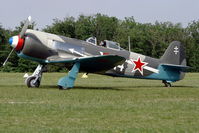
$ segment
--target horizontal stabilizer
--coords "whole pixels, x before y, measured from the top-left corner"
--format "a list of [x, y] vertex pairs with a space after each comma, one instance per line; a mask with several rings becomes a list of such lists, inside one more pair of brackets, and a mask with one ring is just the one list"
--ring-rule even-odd
[[190, 67], [189, 66], [181, 65], [167, 64], [162, 64], [160, 65], [167, 69], [176, 69], [183, 72], [187, 71]]

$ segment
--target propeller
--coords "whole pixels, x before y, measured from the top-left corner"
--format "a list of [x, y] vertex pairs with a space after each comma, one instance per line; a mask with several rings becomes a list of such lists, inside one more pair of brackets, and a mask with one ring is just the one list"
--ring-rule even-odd
[[24, 40], [25, 36], [25, 34], [29, 24], [30, 24], [31, 20], [31, 16], [29, 16], [24, 24], [24, 25], [20, 33], [19, 34], [19, 35], [11, 37], [9, 40], [9, 44], [13, 47], [12, 51], [11, 51], [6, 59], [3, 64], [4, 67], [7, 62], [10, 56], [13, 52], [14, 50], [19, 51], [23, 48], [25, 38]]
[[23, 38], [27, 29], [29, 24], [30, 24], [31, 20], [31, 16], [29, 16], [26, 21], [19, 35], [20, 38]]
[[13, 48], [6, 59], [3, 64], [4, 67], [7, 62], [10, 56], [14, 50], [14, 48]]

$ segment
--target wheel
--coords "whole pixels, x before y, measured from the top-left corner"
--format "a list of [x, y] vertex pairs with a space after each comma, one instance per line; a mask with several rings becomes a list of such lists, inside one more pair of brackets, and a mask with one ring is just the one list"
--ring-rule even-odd
[[168, 82], [164, 80], [161, 82], [164, 83], [165, 87], [172, 87], [171, 83]]
[[58, 86], [59, 90], [63, 90], [63, 87], [59, 85]]
[[171, 87], [171, 83], [167, 83], [167, 87]]
[[69, 90], [71, 88], [63, 88], [62, 86], [58, 85], [59, 90]]
[[166, 82], [165, 84], [164, 82], [165, 86], [166, 87], [171, 87], [171, 83]]
[[36, 77], [29, 77], [27, 80], [27, 85], [29, 88], [32, 87], [37, 87], [37, 89], [40, 85], [40, 81], [38, 80], [35, 82]]

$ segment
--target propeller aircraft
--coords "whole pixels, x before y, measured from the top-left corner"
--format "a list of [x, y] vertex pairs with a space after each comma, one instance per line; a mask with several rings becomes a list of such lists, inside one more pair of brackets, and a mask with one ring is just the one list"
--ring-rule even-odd
[[3, 65], [5, 65], [11, 53], [15, 50], [19, 57], [37, 62], [39, 64], [33, 74], [26, 78], [25, 82], [28, 87], [39, 87], [41, 81], [44, 68], [47, 64], [52, 64], [61, 66], [70, 69], [67, 75], [59, 79], [58, 84], [59, 89], [66, 89], [74, 87], [74, 83], [79, 72], [102, 74], [112, 76], [133, 78], [148, 79], [161, 80], [166, 87], [171, 87], [171, 83], [178, 81], [184, 78], [185, 72], [188, 67], [186, 64], [185, 50], [184, 46], [181, 42], [177, 41], [173, 41], [169, 46], [161, 58], [157, 59], [143, 55], [133, 52], [128, 51], [120, 47], [119, 43], [107, 40], [102, 41], [98, 46], [96, 37], [90, 37], [85, 41], [66, 37], [48, 33], [29, 29], [27, 29], [31, 21], [31, 17], [29, 16], [26, 21], [19, 35], [11, 37], [9, 40], [9, 43], [13, 48], [11, 52], [8, 56]]

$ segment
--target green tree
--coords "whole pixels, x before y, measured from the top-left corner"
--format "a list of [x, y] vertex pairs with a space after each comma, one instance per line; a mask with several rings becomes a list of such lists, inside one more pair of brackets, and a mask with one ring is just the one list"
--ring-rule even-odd
[[108, 17], [107, 15], [97, 14], [94, 17], [93, 15], [94, 23], [94, 36], [97, 37], [98, 40], [101, 41], [106, 39], [109, 40], [113, 40], [115, 35], [116, 35], [118, 24], [119, 20], [115, 17]]
[[3, 64], [3, 63], [11, 50], [8, 43], [8, 39], [10, 36], [9, 37], [10, 31], [5, 29], [0, 25], [0, 68]]
[[75, 24], [75, 30], [76, 38], [79, 39], [85, 40], [86, 39], [92, 36], [96, 36], [94, 34], [95, 29], [94, 26], [94, 20], [92, 16], [88, 16], [80, 15], [78, 19]]
[[65, 36], [69, 37], [74, 38], [76, 37], [75, 32], [75, 19], [72, 17], [65, 17], [63, 21], [58, 19], [54, 19], [53, 21], [54, 21], [52, 25], [51, 26], [47, 26], [44, 30], [43, 28], [43, 31], [51, 33]]
[[188, 64], [189, 65], [192, 67], [192, 71], [198, 72], [199, 70], [199, 21], [192, 21], [194, 22], [190, 23], [186, 29], [186, 50], [187, 54]]

